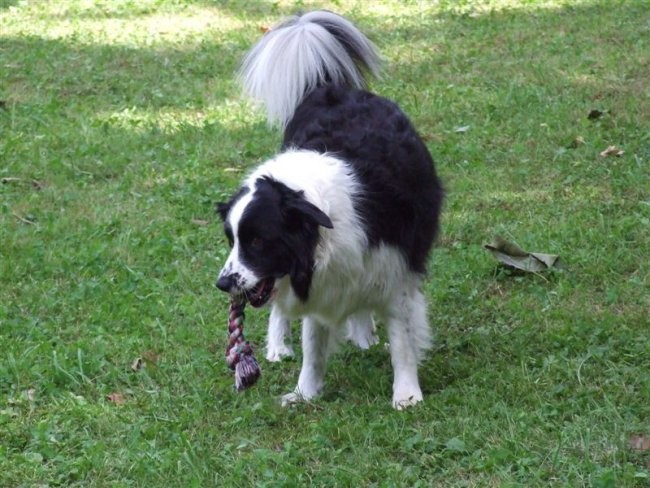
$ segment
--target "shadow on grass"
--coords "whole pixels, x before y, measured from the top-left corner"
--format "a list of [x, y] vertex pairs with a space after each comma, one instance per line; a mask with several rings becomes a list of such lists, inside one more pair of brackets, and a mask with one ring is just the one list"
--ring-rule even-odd
[[[4, 83], [0, 84], [0, 99], [4, 100], [6, 110], [0, 111], [0, 125], [8, 129], [8, 139], [20, 140], [23, 133], [38, 134], [40, 151], [37, 158], [12, 152], [17, 145], [7, 145], [6, 162], [10, 165], [15, 159], [17, 166], [27, 158], [35, 172], [34, 177], [58, 168], [81, 180], [118, 179], [129, 164], [150, 164], [163, 169], [182, 166], [185, 161], [202, 160], [214, 169], [245, 166], [269, 155], [279, 144], [279, 137], [261, 122], [242, 122], [227, 105], [236, 106], [239, 95], [232, 81], [236, 63], [246, 46], [203, 44], [189, 51], [174, 49], [160, 50], [138, 49], [120, 46], [95, 46], [34, 37], [4, 39], [3, 52], [12, 54], [3, 61], [12, 68], [3, 74]], [[232, 182], [236, 172], [226, 179]]]
[[[424, 118], [444, 110], [408, 88], [419, 79], [431, 79], [430, 88], [441, 91], [452, 84], [467, 83], [487, 104], [476, 108], [495, 118], [509, 119], [509, 114], [501, 111], [495, 98], [495, 87], [515, 81], [523, 85], [529, 82], [554, 85], [556, 90], [565, 90], [590, 84], [589, 94], [596, 97], [608, 88], [597, 83], [607, 75], [597, 61], [603, 54], [603, 43], [616, 42], [617, 26], [594, 33], [592, 27], [611, 7], [600, 1], [565, 7], [560, 10], [507, 11], [475, 16], [443, 14], [430, 18], [408, 20], [404, 22], [366, 18], [369, 35], [377, 41], [381, 50], [391, 52], [399, 46], [408, 46], [387, 68], [387, 85], [378, 91], [403, 103], [408, 111]], [[83, 103], [97, 112], [135, 106], [154, 110], [163, 107], [178, 107], [201, 110], [236, 94], [238, 90], [233, 80], [239, 61], [258, 36], [258, 32], [243, 28], [227, 34], [227, 42], [204, 41], [187, 49], [173, 48], [136, 48], [117, 46], [79, 44], [72, 39], [44, 39], [36, 36], [4, 38], [3, 49], [9, 67], [0, 94], [1, 98], [16, 102], [41, 103], [55, 97], [69, 103]], [[235, 15], [259, 17], [272, 14], [282, 18], [288, 9], [280, 9], [272, 2], [253, 2], [249, 3], [200, 1], [195, 3], [231, 11]], [[623, 20], [637, 17], [650, 10], [639, 1], [618, 6], [617, 17]], [[647, 72], [640, 67], [624, 66], [634, 79], [646, 79]], [[583, 43], [585, 37], [593, 37], [591, 52], [579, 52], [571, 47]], [[546, 72], [535, 59], [543, 52], [554, 62]], [[539, 94], [529, 93], [526, 100], [514, 100], [542, 105], [544, 101]], [[586, 76], [595, 70], [595, 76]]]
[[212, 44], [204, 43], [189, 50], [171, 49], [138, 49], [122, 46], [86, 45], [59, 39], [48, 39], [32, 36], [3, 39], [3, 50], [10, 69], [5, 72], [4, 96], [17, 102], [42, 103], [54, 97], [70, 103], [82, 103], [87, 107], [100, 112], [110, 107], [139, 106], [156, 109], [162, 107], [194, 107], [198, 110], [233, 93], [231, 81], [239, 58], [247, 47], [246, 43]]
[[[249, 21], [264, 20], [271, 18], [281, 19], [286, 16], [295, 14], [307, 10], [301, 6], [281, 5], [277, 1], [262, 0], [189, 0], [184, 2], [184, 6], [194, 6], [223, 14], [235, 18]], [[107, 2], [94, 5], [90, 8], [72, 6], [65, 9], [60, 9], [50, 14], [53, 19], [58, 17], [67, 18], [73, 16], [78, 19], [90, 19], [94, 20], [109, 19], [134, 19], [151, 15], [168, 13], [165, 8], [157, 3], [144, 2], [140, 3], [126, 2]], [[3, 1], [8, 4], [7, 7], [18, 4], [18, 0], [0, 0], [0, 9]], [[172, 17], [174, 12], [168, 12]]]
[[7, 9], [11, 7], [16, 6], [19, 2], [19, 0], [0, 0], [0, 10]]

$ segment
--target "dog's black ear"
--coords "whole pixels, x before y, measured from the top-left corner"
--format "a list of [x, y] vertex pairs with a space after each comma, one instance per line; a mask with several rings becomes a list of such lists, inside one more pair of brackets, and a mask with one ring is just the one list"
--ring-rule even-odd
[[291, 286], [295, 294], [302, 302], [308, 301], [314, 271], [315, 265], [312, 251], [304, 250], [298, 250], [298, 252], [294, 255], [289, 274]]
[[303, 192], [290, 189], [287, 185], [268, 176], [264, 176], [256, 182], [258, 189], [266, 185], [274, 190], [278, 194], [283, 214], [290, 225], [296, 225], [301, 224], [305, 221], [331, 229], [333, 228], [333, 224], [330, 218], [316, 206], [306, 200]]
[[310, 267], [305, 265], [305, 263], [295, 263], [290, 272], [290, 282], [294, 292], [302, 302], [306, 302], [308, 298], [312, 279], [313, 271]]
[[288, 215], [297, 214], [313, 223], [329, 229], [333, 229], [333, 224], [330, 218], [322, 211], [317, 207], [303, 198], [302, 196], [293, 200], [289, 205], [289, 210]]

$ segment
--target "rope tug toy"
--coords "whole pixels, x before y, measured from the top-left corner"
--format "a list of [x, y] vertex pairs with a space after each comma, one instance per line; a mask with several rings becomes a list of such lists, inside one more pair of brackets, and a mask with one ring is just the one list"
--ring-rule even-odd
[[244, 311], [246, 300], [242, 295], [238, 297], [231, 297], [229, 308], [229, 318], [228, 322], [229, 340], [226, 350], [226, 361], [230, 369], [235, 371], [235, 390], [241, 391], [255, 384], [259, 378], [261, 374], [260, 368], [253, 354], [253, 349], [249, 342], [245, 341], [243, 333]]

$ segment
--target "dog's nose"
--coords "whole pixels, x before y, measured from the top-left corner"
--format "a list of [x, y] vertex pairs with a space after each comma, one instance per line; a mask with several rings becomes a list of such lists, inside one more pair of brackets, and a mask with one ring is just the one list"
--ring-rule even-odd
[[218, 278], [216, 283], [216, 287], [221, 290], [225, 292], [230, 292], [233, 288], [235, 286], [236, 280], [234, 275], [223, 275]]

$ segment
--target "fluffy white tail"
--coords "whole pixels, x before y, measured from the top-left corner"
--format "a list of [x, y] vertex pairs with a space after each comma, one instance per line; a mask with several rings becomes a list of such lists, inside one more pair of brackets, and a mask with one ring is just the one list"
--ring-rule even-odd
[[244, 59], [239, 75], [246, 94], [266, 105], [269, 124], [278, 123], [284, 128], [291, 119], [295, 110], [305, 96], [317, 87], [328, 83], [359, 88], [365, 87], [364, 73], [369, 72], [375, 76], [379, 71], [380, 59], [374, 46], [350, 21], [334, 13], [321, 10], [290, 18], [267, 32]]

